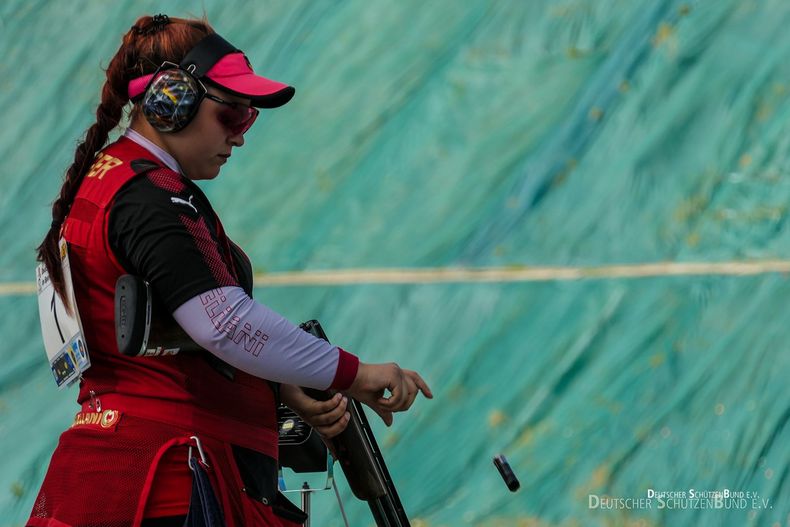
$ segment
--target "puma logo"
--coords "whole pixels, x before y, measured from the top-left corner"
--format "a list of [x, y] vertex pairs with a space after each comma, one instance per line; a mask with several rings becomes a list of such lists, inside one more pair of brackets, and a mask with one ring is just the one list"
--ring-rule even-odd
[[171, 197], [170, 199], [172, 203], [177, 204], [183, 204], [188, 206], [192, 208], [195, 212], [196, 213], [198, 212], [196, 208], [192, 203], [193, 195], [190, 195], [188, 201], [182, 199], [177, 197]]

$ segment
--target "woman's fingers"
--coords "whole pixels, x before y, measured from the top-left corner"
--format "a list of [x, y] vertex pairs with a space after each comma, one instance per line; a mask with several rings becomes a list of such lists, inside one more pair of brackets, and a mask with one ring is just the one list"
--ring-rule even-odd
[[385, 396], [381, 394], [377, 401], [378, 403], [389, 410], [393, 410], [399, 406], [404, 393], [403, 380], [400, 376], [394, 382], [390, 384], [388, 388], [390, 392], [389, 396]]
[[393, 421], [393, 414], [391, 411], [381, 408], [377, 405], [371, 406], [371, 408], [379, 415], [382, 420], [388, 427], [392, 425]]
[[340, 394], [327, 401], [317, 401], [310, 407], [309, 414], [305, 417], [316, 427], [332, 425], [344, 417], [348, 404], [348, 399]]
[[390, 397], [383, 397], [379, 399], [379, 403], [389, 410], [392, 411], [401, 411], [407, 409], [410, 405], [409, 401], [410, 397], [409, 393], [412, 389], [413, 381], [411, 384], [407, 377], [403, 376], [399, 381], [400, 381], [392, 391]]
[[[408, 410], [414, 402], [417, 396], [421, 392], [428, 398], [432, 398], [433, 394], [425, 381], [414, 371], [401, 369], [396, 363], [380, 364], [370, 364], [360, 363], [357, 376], [348, 391], [349, 395], [376, 411], [388, 427], [393, 423], [393, 413]], [[385, 396], [385, 391], [389, 391], [389, 396]]]
[[340, 418], [331, 424], [327, 425], [318, 425], [314, 427], [318, 432], [321, 435], [326, 438], [331, 438], [342, 432], [347, 426], [350, 421], [350, 412], [345, 412]]
[[408, 375], [412, 378], [416, 385], [426, 398], [432, 399], [433, 395], [428, 385], [416, 371], [406, 370], [407, 375]]
[[395, 411], [404, 411], [411, 407], [419, 393], [422, 392], [428, 398], [433, 398], [433, 395], [429, 387], [417, 372], [410, 370], [402, 370], [403, 376], [398, 393], [393, 392], [392, 396], [388, 398], [380, 398], [378, 402], [390, 410]]

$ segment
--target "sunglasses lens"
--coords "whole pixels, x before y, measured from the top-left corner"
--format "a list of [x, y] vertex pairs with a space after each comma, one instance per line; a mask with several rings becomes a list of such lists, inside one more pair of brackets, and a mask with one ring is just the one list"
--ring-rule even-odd
[[218, 119], [223, 126], [235, 135], [245, 133], [251, 127], [258, 115], [258, 111], [256, 108], [245, 106], [228, 107], [222, 109], [218, 115]]

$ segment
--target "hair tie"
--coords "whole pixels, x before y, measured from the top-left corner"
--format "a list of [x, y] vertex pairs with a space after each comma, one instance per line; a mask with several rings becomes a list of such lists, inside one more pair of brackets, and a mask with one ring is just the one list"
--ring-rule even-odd
[[168, 16], [160, 13], [154, 16], [149, 24], [141, 28], [135, 25], [130, 28], [130, 30], [139, 35], [150, 35], [160, 31], [171, 22]]

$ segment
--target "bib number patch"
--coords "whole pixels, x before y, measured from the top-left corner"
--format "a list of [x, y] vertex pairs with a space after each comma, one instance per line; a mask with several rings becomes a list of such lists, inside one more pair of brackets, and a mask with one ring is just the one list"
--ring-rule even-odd
[[74, 293], [66, 241], [61, 238], [59, 245], [64, 284], [64, 292], [69, 306], [68, 310], [61, 298], [55, 291], [46, 268], [42, 262], [36, 269], [39, 314], [45, 349], [56, 384], [61, 388], [74, 383], [90, 366], [90, 358], [84, 338]]

